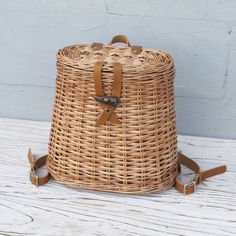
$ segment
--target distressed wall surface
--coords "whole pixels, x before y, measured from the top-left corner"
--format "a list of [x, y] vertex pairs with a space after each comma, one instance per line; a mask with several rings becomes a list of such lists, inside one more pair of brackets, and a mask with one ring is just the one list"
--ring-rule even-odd
[[114, 34], [127, 34], [133, 44], [141, 44], [145, 47], [161, 48], [171, 53], [175, 59], [177, 72], [175, 84], [176, 90], [177, 123], [178, 133], [213, 137], [236, 138], [236, 27], [236, 1], [232, 0], [145, 0], [106, 0], [65, 0], [57, 1], [35, 0], [31, 1], [27, 0], [0, 0], [0, 47], [1, 51], [0, 64], [0, 117], [7, 117], [37, 120], [50, 120], [53, 100], [56, 70], [55, 65], [55, 58], [57, 50], [63, 46], [80, 42], [88, 42], [97, 41], [108, 42]]

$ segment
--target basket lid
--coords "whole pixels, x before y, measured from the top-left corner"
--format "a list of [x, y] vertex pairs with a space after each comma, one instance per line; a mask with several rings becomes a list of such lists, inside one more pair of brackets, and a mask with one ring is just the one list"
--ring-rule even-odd
[[[78, 44], [66, 47], [58, 51], [58, 60], [62, 59], [63, 63], [70, 64], [70, 66], [79, 69], [92, 71], [95, 63], [99, 61], [104, 61], [105, 65], [103, 69], [104, 71], [108, 70], [108, 71], [112, 70], [113, 63], [118, 62], [122, 65], [122, 71], [125, 72], [139, 73], [142, 72], [146, 73], [151, 70], [158, 71], [168, 70], [169, 68], [174, 66], [173, 57], [169, 54], [161, 50], [149, 49], [145, 49], [139, 46], [131, 46], [126, 36], [122, 36], [127, 40], [127, 46], [113, 46], [112, 43], [123, 42], [126, 40], [113, 40], [118, 36], [115, 36], [112, 40], [110, 44], [104, 45], [99, 43], [95, 43], [91, 45], [85, 44]], [[118, 35], [119, 37], [122, 35]]]

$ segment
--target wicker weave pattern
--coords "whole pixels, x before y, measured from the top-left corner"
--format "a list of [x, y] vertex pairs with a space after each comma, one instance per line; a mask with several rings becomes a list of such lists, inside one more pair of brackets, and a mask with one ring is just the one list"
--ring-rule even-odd
[[[139, 54], [135, 54], [129, 47], [108, 45], [99, 50], [95, 50], [88, 45], [73, 45], [59, 50], [57, 60], [57, 71], [56, 92], [49, 147], [48, 167], [50, 172], [58, 181], [83, 188], [96, 189], [107, 191], [130, 193], [142, 193], [163, 190], [173, 185], [177, 174], [176, 127], [174, 100], [174, 65], [172, 57], [165, 52], [159, 50], [145, 49]], [[102, 109], [92, 97], [95, 93], [93, 78], [93, 66], [98, 61], [106, 61], [102, 73], [102, 78], [104, 90], [107, 95], [111, 95], [111, 91], [113, 80], [113, 62], [119, 62], [122, 66], [122, 90], [120, 102], [117, 107], [115, 113], [122, 123], [117, 125], [109, 122], [102, 126], [96, 127], [95, 124]]]

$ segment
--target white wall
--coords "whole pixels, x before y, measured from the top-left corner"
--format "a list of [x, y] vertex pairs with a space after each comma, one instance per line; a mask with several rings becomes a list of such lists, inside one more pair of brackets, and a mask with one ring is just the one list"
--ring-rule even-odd
[[49, 120], [51, 116], [56, 71], [55, 58], [57, 50], [63, 46], [83, 42], [90, 43], [94, 41], [108, 42], [114, 34], [127, 34], [133, 44], [140, 44], [146, 47], [161, 48], [171, 53], [175, 58], [177, 73], [175, 86], [176, 90], [177, 124], [179, 133], [185, 134], [231, 138], [236, 138], [236, 27], [236, 0], [230, 0], [141, 0], [46, 0], [0, 0], [0, 116], [18, 118], [40, 120]]

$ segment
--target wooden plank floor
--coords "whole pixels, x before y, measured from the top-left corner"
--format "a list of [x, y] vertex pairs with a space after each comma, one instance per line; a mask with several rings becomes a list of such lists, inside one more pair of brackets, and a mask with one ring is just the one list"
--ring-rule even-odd
[[125, 236], [188, 235], [192, 236], [209, 235], [236, 235], [236, 141], [186, 136], [178, 136], [179, 146], [183, 153], [192, 157], [205, 169], [225, 163], [229, 166], [227, 173], [212, 178], [199, 185], [196, 193], [185, 196], [172, 189], [166, 191], [145, 196], [125, 195], [83, 190], [70, 188], [53, 181], [44, 186], [38, 188], [30, 184], [28, 177], [29, 167], [26, 157], [28, 148], [32, 147], [33, 151], [44, 155], [47, 151], [47, 144], [49, 132], [49, 123], [7, 119], [0, 119], [0, 230], [0, 235], [28, 235], [49, 236], [71, 235], [88, 236], [92, 235], [103, 236]]

